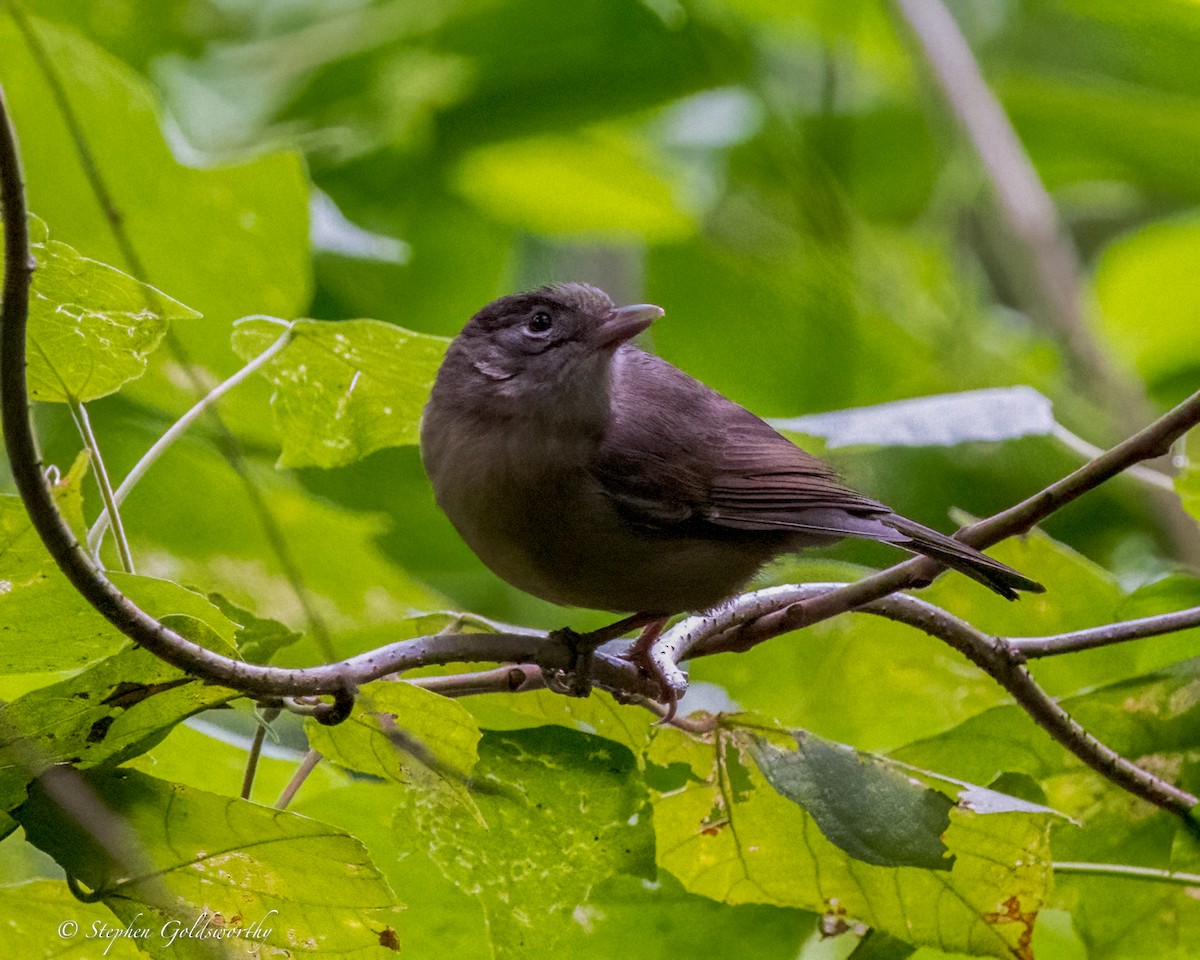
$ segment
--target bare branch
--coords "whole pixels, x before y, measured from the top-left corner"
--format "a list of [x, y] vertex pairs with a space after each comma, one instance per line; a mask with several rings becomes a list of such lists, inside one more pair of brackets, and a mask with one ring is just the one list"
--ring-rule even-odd
[[[1145, 771], [1099, 741], [1075, 721], [1036, 682], [1023, 666], [1024, 656], [1000, 638], [990, 636], [945, 611], [922, 600], [905, 595], [894, 595], [866, 603], [852, 612], [872, 614], [908, 624], [948, 643], [996, 680], [1037, 723], [1078, 758], [1118, 786], [1158, 806], [1184, 817], [1197, 802], [1197, 798]], [[688, 618], [669, 631], [653, 649], [655, 663], [673, 686], [687, 686], [676, 661], [735, 648], [738, 625], [754, 618], [763, 607], [821, 597], [840, 590], [842, 585], [825, 583], [770, 588], [740, 597], [711, 615]]]
[[1046, 637], [1008, 638], [1008, 647], [1026, 659], [1031, 659], [1069, 653], [1175, 632], [1200, 625], [1200, 606], [1179, 611], [1166, 613]]
[[[991, 517], [961, 528], [954, 537], [981, 550], [1009, 537], [1029, 531], [1042, 520], [1133, 465], [1166, 454], [1176, 440], [1200, 422], [1200, 390], [1154, 422], [1065, 477], [1023, 501]], [[913, 558], [871, 576], [788, 607], [781, 603], [742, 627], [736, 643], [726, 649], [746, 649], [765, 640], [851, 610], [892, 593], [925, 584], [945, 569], [928, 557]]]

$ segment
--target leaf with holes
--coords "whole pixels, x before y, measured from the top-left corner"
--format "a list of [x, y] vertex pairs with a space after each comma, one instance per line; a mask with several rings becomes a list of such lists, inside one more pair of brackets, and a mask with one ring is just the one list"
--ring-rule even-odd
[[[150, 929], [145, 947], [155, 956], [165, 955], [174, 932], [197, 925], [201, 933], [177, 938], [170, 956], [213, 956], [205, 951], [219, 938], [223, 956], [244, 956], [314, 949], [337, 956], [384, 946], [396, 949], [393, 927], [399, 903], [360, 842], [338, 829], [302, 816], [168, 782], [132, 770], [83, 774], [91, 795], [121, 819], [109, 818], [109, 834], [100, 827], [89, 831], [60, 807], [55, 795], [39, 783], [18, 815], [30, 841], [51, 855], [69, 874], [97, 893], [122, 922]], [[86, 798], [82, 785], [70, 784]]]
[[[688, 890], [731, 904], [764, 903], [822, 911], [835, 918], [860, 922], [913, 944], [984, 956], [1028, 958], [1034, 918], [1045, 900], [1049, 870], [1048, 834], [1053, 812], [1015, 799], [984, 806], [985, 814], [964, 798], [951, 807], [941, 839], [954, 862], [950, 870], [876, 865], [852, 857], [824, 836], [814, 817], [772, 788], [751, 759], [757, 746], [750, 732], [719, 730], [705, 742], [667, 728], [656, 737], [648, 755], [647, 779], [654, 788], [655, 827], [660, 866], [677, 876]], [[877, 823], [893, 814], [885, 803], [857, 814]]]
[[56, 402], [91, 401], [108, 395], [145, 373], [148, 356], [160, 345], [170, 321], [200, 318], [200, 314], [154, 288], [131, 277], [117, 269], [84, 256], [66, 244], [49, 239], [45, 226], [35, 219], [31, 221], [31, 252], [37, 263], [30, 292], [27, 381], [31, 399]]
[[[299, 320], [293, 324], [294, 340], [261, 371], [274, 387], [271, 403], [282, 445], [279, 467], [317, 466], [326, 468], [350, 464], [381, 448], [417, 443], [419, 419], [448, 341], [375, 320], [361, 319], [338, 322]], [[284, 331], [280, 324], [260, 319], [246, 319], [234, 326], [233, 348], [243, 359], [252, 360], [275, 342]]]

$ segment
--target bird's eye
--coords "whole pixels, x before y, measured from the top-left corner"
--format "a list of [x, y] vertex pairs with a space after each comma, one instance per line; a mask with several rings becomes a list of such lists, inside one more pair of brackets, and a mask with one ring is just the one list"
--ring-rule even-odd
[[553, 320], [549, 312], [542, 310], [537, 310], [527, 322], [525, 326], [526, 331], [535, 334], [541, 334], [550, 330], [553, 324]]

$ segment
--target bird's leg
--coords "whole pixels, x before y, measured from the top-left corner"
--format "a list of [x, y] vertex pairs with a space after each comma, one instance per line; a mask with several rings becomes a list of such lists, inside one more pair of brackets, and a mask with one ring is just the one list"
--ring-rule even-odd
[[670, 721], [675, 715], [678, 698], [662, 671], [650, 655], [653, 645], [661, 635], [669, 617], [655, 617], [644, 623], [641, 633], [625, 657], [640, 669], [642, 673], [656, 682], [661, 692], [661, 702], [668, 708], [662, 722]]
[[587, 635], [578, 633], [567, 626], [551, 632], [549, 636], [551, 641], [563, 644], [570, 651], [569, 663], [565, 671], [544, 671], [547, 687], [555, 692], [574, 697], [587, 697], [591, 690], [590, 669], [591, 655], [596, 646], [587, 643]]
[[553, 678], [547, 677], [547, 685], [557, 692], [576, 697], [586, 697], [591, 691], [590, 675], [592, 655], [598, 647], [623, 635], [633, 629], [654, 622], [657, 616], [653, 614], [634, 614], [607, 626], [582, 634], [565, 627], [551, 633], [549, 638], [566, 646], [570, 653], [570, 662], [566, 671]]

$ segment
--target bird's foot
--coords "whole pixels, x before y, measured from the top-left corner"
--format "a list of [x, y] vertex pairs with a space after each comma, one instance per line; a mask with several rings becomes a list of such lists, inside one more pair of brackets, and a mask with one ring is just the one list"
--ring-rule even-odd
[[570, 654], [569, 666], [564, 670], [544, 671], [545, 680], [548, 688], [557, 693], [580, 698], [587, 697], [592, 690], [591, 673], [591, 661], [593, 652], [600, 645], [591, 634], [581, 634], [569, 628], [565, 627], [550, 633], [550, 639], [565, 646]]
[[679, 695], [660, 666], [651, 655], [652, 647], [661, 635], [668, 618], [660, 617], [649, 621], [643, 627], [641, 633], [625, 656], [632, 663], [637, 666], [641, 674], [654, 681], [660, 691], [658, 699], [667, 709], [660, 722], [665, 723], [674, 718], [679, 700]]

